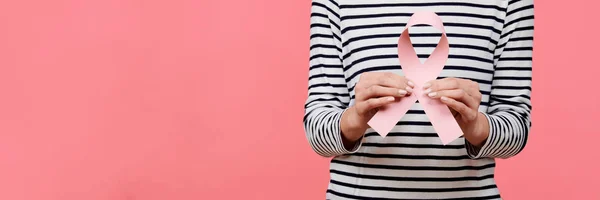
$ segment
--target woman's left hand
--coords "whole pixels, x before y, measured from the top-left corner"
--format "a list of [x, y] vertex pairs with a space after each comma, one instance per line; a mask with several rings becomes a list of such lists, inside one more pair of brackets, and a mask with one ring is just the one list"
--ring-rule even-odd
[[425, 94], [432, 98], [441, 99], [441, 101], [449, 107], [456, 120], [463, 131], [465, 139], [476, 147], [481, 147], [486, 140], [489, 134], [489, 125], [486, 117], [478, 111], [482, 96], [480, 92], [478, 83], [470, 80], [455, 78], [444, 78], [427, 82], [423, 87]]

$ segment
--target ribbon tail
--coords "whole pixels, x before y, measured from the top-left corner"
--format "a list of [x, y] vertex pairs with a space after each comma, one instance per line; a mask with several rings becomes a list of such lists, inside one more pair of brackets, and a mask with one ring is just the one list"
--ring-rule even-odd
[[432, 99], [427, 97], [418, 98], [426, 114], [430, 120], [441, 141], [444, 146], [452, 142], [458, 138], [463, 134], [462, 130], [456, 121], [454, 117], [451, 112], [447, 106], [437, 99]]
[[374, 115], [368, 123], [369, 126], [383, 137], [385, 137], [401, 119], [416, 101], [417, 99], [415, 95], [411, 95], [403, 98], [398, 102], [380, 108], [378, 112]]

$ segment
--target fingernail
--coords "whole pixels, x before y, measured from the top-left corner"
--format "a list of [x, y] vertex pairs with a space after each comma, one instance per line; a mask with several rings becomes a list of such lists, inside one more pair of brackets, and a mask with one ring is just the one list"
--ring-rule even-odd
[[444, 101], [448, 101], [450, 99], [444, 96], [440, 98], [442, 99], [440, 100]]
[[407, 85], [406, 90], [411, 93], [413, 92], [413, 88], [412, 87], [408, 87]]
[[397, 92], [401, 95], [403, 95], [407, 94], [407, 91], [405, 90], [400, 90]]
[[385, 99], [388, 101], [393, 101], [396, 99], [393, 97], [389, 97]]
[[426, 94], [427, 94], [431, 92], [431, 89], [428, 89], [423, 92]]
[[438, 94], [435, 92], [431, 92], [433, 93], [429, 93], [428, 96], [430, 97], [434, 97]]
[[429, 82], [428, 82], [423, 85], [423, 89], [427, 89], [427, 88], [431, 87], [431, 83]]
[[412, 81], [408, 81], [408, 85], [411, 87], [414, 87], [414, 83]]

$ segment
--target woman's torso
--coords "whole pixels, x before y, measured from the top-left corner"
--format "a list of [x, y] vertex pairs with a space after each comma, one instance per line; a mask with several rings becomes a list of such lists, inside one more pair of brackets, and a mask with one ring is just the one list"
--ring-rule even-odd
[[[369, 129], [358, 152], [351, 155], [335, 157], [331, 162], [331, 180], [327, 195], [327, 199], [370, 197], [368, 198], [427, 199], [477, 197], [499, 198], [499, 193], [493, 178], [495, 164], [493, 159], [488, 158], [475, 160], [469, 158], [465, 149], [465, 141], [462, 137], [447, 145], [443, 146], [418, 102], [402, 119], [387, 137], [383, 138]], [[430, 0], [426, 1], [418, 0], [397, 1], [391, 0], [338, 0], [339, 11], [344, 72], [351, 98], [350, 106], [354, 104], [354, 86], [359, 79], [361, 73], [369, 71], [388, 71], [403, 75], [397, 55], [397, 47], [398, 37], [413, 12], [425, 10], [435, 12], [442, 18], [450, 45], [448, 62], [438, 78], [453, 77], [468, 79], [478, 82], [483, 95], [480, 112], [487, 109], [494, 67], [494, 50], [500, 37], [508, 0], [464, 0], [458, 1]], [[440, 39], [440, 32], [430, 27], [413, 27], [410, 31], [411, 39], [420, 58], [424, 61]]]

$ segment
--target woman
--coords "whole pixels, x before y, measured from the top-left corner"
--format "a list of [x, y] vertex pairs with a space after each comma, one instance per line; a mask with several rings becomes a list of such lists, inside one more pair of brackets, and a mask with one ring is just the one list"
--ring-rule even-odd
[[[351, 1], [331, 0], [313, 0], [311, 17], [309, 93], [305, 106], [304, 126], [309, 143], [315, 152], [324, 157], [333, 157], [330, 166], [330, 180], [326, 199], [461, 199], [466, 198], [501, 199], [494, 178], [495, 159], [515, 156], [525, 148], [530, 127], [533, 26], [533, 0], [462, 0], [458, 1], [422, 0], [395, 1], [391, 0], [355, 0]], [[414, 85], [403, 74], [397, 54], [398, 37], [411, 15], [417, 11], [434, 11], [443, 19], [450, 46], [449, 59], [437, 80], [433, 80], [424, 86], [429, 97], [440, 100], [452, 110], [456, 120], [463, 131], [464, 136], [447, 145], [442, 145], [427, 117], [418, 103], [399, 121], [390, 134], [384, 139], [366, 124], [379, 108], [411, 94]], [[415, 50], [423, 62], [435, 47], [441, 34], [431, 27], [413, 27], [410, 31]]]

